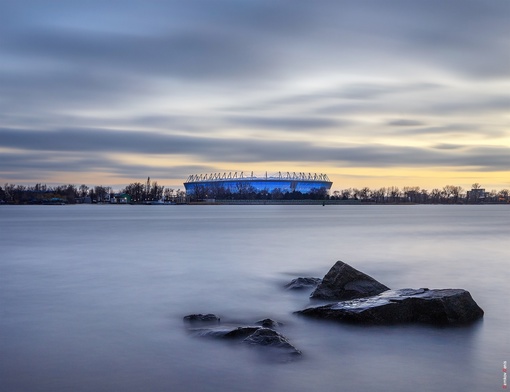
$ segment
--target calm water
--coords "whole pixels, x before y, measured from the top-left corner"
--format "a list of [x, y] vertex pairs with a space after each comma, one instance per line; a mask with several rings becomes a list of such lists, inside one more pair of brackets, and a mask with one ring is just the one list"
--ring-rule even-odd
[[[510, 206], [19, 206], [0, 206], [0, 391], [29, 391], [312, 391], [493, 391], [502, 389], [504, 360], [510, 360], [508, 286]], [[420, 326], [360, 327], [304, 319], [291, 313], [309, 305], [308, 293], [285, 292], [281, 286], [298, 276], [322, 277], [337, 260], [343, 260], [391, 287], [466, 288], [486, 313], [483, 321], [464, 328], [436, 328]], [[188, 336], [181, 317], [191, 313], [216, 313], [225, 321], [248, 323], [267, 317], [286, 323], [281, 331], [304, 355], [299, 361], [284, 363], [272, 361], [261, 352], [238, 344]]]

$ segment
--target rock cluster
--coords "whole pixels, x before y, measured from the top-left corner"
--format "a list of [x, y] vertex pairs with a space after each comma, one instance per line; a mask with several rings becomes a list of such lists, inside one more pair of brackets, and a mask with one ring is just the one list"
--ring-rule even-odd
[[[190, 328], [189, 331], [193, 335], [201, 337], [209, 337], [223, 339], [237, 340], [244, 344], [248, 344], [252, 346], [271, 348], [275, 349], [281, 359], [283, 354], [287, 359], [301, 355], [301, 351], [292, 345], [285, 336], [273, 329], [283, 325], [271, 319], [266, 319], [256, 322], [255, 325], [239, 326], [224, 324], [219, 323], [220, 318], [214, 315], [207, 315], [215, 317], [218, 321], [217, 325], [211, 325], [210, 320], [214, 317], [207, 317], [201, 320], [193, 315], [183, 317], [185, 322], [194, 324], [194, 328]], [[197, 322], [203, 321], [204, 325], [200, 327], [196, 327]]]
[[[482, 317], [484, 312], [475, 302], [468, 291], [461, 289], [429, 289], [425, 288], [392, 290], [383, 284], [339, 260], [323, 278], [297, 278], [285, 286], [289, 290], [315, 289], [309, 297], [314, 300], [328, 301], [330, 304], [314, 306], [295, 312], [304, 316], [350, 323], [374, 325], [408, 323], [425, 323], [437, 325], [454, 325], [470, 323]], [[263, 352], [270, 352], [273, 358], [286, 361], [301, 356], [301, 351], [292, 345], [286, 337], [276, 330], [281, 327], [281, 323], [268, 318], [244, 325], [223, 323], [216, 314], [192, 314], [184, 317], [184, 321], [189, 325], [188, 331], [195, 336], [235, 341], [252, 346], [264, 348]]]
[[475, 321], [483, 316], [484, 312], [476, 303], [467, 291], [460, 289], [408, 289], [392, 290], [369, 276], [340, 261], [338, 261], [325, 276], [321, 283], [311, 295], [311, 299], [332, 300], [341, 300], [327, 305], [310, 307], [295, 313], [311, 317], [363, 324], [391, 324], [417, 322], [441, 325], [454, 324], [463, 324]]

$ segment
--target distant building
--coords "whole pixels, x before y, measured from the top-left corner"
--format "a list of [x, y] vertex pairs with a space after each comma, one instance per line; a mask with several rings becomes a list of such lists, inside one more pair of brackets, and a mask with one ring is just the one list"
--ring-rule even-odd
[[284, 173], [280, 172], [270, 175], [255, 176], [252, 171], [250, 175], [244, 175], [244, 172], [230, 172], [228, 173], [221, 173], [190, 175], [184, 185], [188, 196], [194, 196], [204, 198], [214, 197], [219, 198], [226, 194], [232, 194], [255, 193], [266, 192], [270, 194], [275, 192], [286, 193], [299, 192], [303, 194], [310, 194], [316, 192], [328, 193], [332, 185], [332, 183], [326, 174], [288, 172]]
[[110, 198], [110, 203], [113, 204], [127, 204], [131, 203], [131, 197], [129, 194], [125, 193], [116, 193], [118, 194], [113, 194]]
[[483, 202], [487, 196], [487, 192], [482, 188], [477, 188], [469, 191], [467, 191], [467, 201], [472, 203], [476, 203]]

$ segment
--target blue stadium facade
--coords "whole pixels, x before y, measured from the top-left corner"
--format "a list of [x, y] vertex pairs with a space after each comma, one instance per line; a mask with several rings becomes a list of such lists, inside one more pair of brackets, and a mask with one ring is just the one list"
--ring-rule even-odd
[[216, 173], [208, 174], [190, 175], [184, 184], [187, 195], [199, 197], [219, 197], [229, 193], [233, 194], [254, 193], [267, 193], [271, 194], [275, 192], [288, 193], [299, 192], [302, 194], [308, 194], [320, 192], [327, 194], [331, 187], [332, 183], [326, 174], [284, 172], [286, 173], [279, 172], [273, 175], [254, 176], [252, 171], [247, 177], [243, 172], [231, 172], [229, 173]]

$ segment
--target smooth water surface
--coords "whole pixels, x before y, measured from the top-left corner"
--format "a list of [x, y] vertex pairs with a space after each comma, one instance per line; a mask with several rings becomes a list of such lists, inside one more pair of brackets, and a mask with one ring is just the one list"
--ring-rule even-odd
[[[502, 363], [509, 358], [508, 268], [510, 261], [509, 238], [510, 206], [117, 206], [83, 205], [75, 206], [0, 206], [0, 388], [1, 392], [64, 391], [309, 391], [488, 391], [502, 389]], [[308, 292], [285, 292], [283, 285], [298, 276], [322, 277], [337, 260], [342, 260], [391, 287], [465, 288], [485, 311], [484, 320], [468, 327], [442, 328], [423, 326], [362, 327], [305, 319], [292, 313], [309, 305]], [[216, 313], [226, 322], [249, 324], [268, 316], [285, 324], [280, 331], [304, 354], [301, 359], [289, 362], [274, 362], [269, 355], [244, 345], [189, 336], [182, 318], [189, 313]]]

